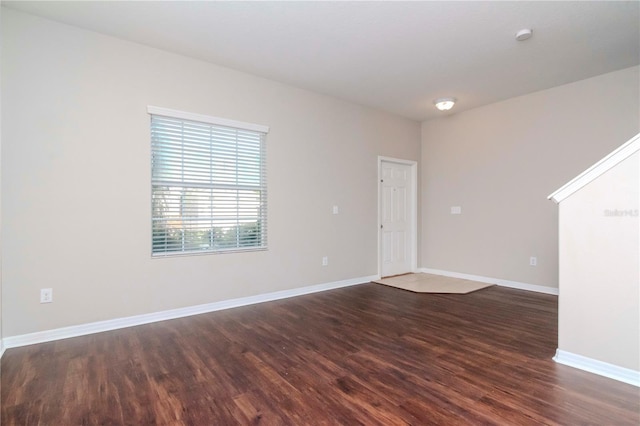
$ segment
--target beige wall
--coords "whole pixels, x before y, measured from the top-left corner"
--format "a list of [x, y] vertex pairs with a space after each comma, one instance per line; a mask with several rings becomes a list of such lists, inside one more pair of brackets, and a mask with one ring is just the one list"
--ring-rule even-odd
[[[3, 336], [2, 317], [2, 207], [1, 209], [2, 201], [1, 183], [2, 167], [1, 153], [2, 151], [2, 118], [2, 107], [1, 109], [2, 101], [2, 88], [0, 84], [0, 357], [3, 352], [4, 348]], [[0, 32], [0, 47], [2, 44], [2, 35]], [[0, 6], [0, 21], [2, 17], [2, 9]], [[0, 69], [0, 82], [2, 78], [1, 66]], [[1, 48], [0, 51], [0, 62], [2, 61], [1, 54]], [[1, 367], [0, 370], [1, 373]]]
[[[560, 262], [559, 349], [640, 372], [640, 220], [638, 216], [640, 184], [640, 154], [636, 153], [560, 203]], [[619, 216], [611, 213], [617, 210], [621, 212]]]
[[[639, 67], [633, 67], [426, 122], [422, 123], [422, 199], [421, 267], [502, 279], [541, 286], [558, 287], [558, 219], [557, 206], [547, 200], [547, 196], [579, 173], [637, 133], [640, 127], [639, 88]], [[462, 206], [462, 215], [450, 215], [450, 206]], [[537, 256], [538, 267], [529, 266], [530, 256]]]
[[[71, 325], [128, 316], [373, 275], [377, 274], [377, 155], [420, 160], [420, 123], [213, 65], [7, 10], [3, 11], [2, 123], [3, 273], [5, 337]], [[267, 141], [269, 200], [269, 250], [264, 252], [150, 259], [150, 149], [148, 104], [267, 125], [271, 128]], [[39, 288], [53, 287], [54, 303], [39, 305]], [[329, 267], [320, 266], [323, 255], [329, 256]], [[334, 203], [340, 207], [340, 215], [330, 214]]]

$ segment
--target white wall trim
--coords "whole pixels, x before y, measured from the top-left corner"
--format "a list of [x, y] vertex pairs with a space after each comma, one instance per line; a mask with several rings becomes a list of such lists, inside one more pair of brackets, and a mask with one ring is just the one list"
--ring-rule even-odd
[[486, 283], [495, 284], [500, 286], [507, 287], [529, 291], [554, 295], [558, 295], [558, 288], [537, 285], [513, 281], [495, 278], [486, 277], [462, 273], [453, 272], [428, 268], [420, 268], [420, 272], [456, 278], [466, 279]]
[[345, 287], [367, 283], [380, 277], [373, 275], [368, 276], [274, 292], [234, 299], [152, 313], [89, 323], [15, 336], [6, 337], [2, 340], [3, 348], [11, 348], [46, 342], [75, 337], [156, 322], [238, 307], [293, 297]]
[[638, 371], [618, 366], [576, 354], [557, 349], [556, 354], [553, 358], [555, 362], [592, 373], [626, 383], [640, 388], [640, 371]]
[[255, 131], [265, 133], [269, 133], [269, 126], [245, 122], [223, 118], [188, 112], [153, 106], [149, 105], [146, 110], [149, 114], [194, 121], [223, 126]]
[[557, 203], [565, 199], [630, 156], [640, 150], [640, 132], [615, 150], [609, 154], [585, 171], [556, 191], [547, 197]]
[[3, 340], [0, 340], [0, 359], [1, 359], [4, 353], [6, 348]]

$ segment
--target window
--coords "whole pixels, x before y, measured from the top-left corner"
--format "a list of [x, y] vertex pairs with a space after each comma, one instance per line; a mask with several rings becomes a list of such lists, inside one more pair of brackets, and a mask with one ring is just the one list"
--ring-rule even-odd
[[157, 256], [190, 253], [225, 252], [266, 249], [267, 243], [267, 226], [266, 219], [267, 197], [265, 158], [265, 139], [268, 127], [149, 106], [148, 111], [151, 115], [152, 211], [152, 255]]

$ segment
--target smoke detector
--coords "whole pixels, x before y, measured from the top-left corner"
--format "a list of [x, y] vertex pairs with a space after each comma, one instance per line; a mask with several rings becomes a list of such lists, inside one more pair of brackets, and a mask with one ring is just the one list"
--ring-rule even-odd
[[533, 31], [532, 29], [522, 29], [516, 33], [515, 37], [517, 41], [523, 41], [528, 39], [532, 37]]

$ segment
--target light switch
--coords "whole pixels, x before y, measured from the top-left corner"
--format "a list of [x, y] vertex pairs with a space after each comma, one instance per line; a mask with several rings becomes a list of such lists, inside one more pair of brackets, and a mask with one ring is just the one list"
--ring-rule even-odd
[[339, 209], [337, 205], [334, 205], [332, 209], [332, 213], [335, 215], [339, 213]]

